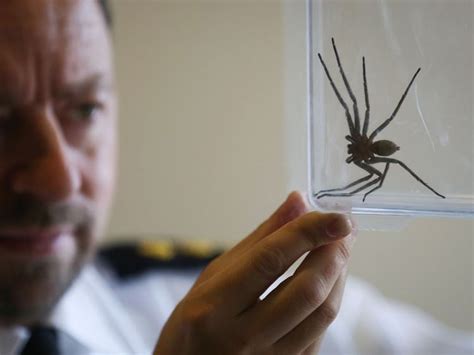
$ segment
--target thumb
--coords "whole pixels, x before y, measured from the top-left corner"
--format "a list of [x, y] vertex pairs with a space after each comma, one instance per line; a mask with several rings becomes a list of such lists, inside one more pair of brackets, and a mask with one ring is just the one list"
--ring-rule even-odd
[[308, 212], [310, 208], [302, 194], [298, 191], [293, 191], [288, 196], [286, 200], [278, 207], [276, 211], [261, 224], [255, 231], [251, 233], [247, 239], [252, 244], [260, 240], [279, 229], [287, 223]]

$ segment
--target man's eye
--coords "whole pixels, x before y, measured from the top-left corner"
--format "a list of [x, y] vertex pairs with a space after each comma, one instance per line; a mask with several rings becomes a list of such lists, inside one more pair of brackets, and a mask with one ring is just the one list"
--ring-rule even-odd
[[70, 113], [72, 118], [76, 120], [85, 121], [92, 121], [97, 113], [102, 107], [100, 104], [91, 102], [92, 103], [82, 103], [72, 108]]

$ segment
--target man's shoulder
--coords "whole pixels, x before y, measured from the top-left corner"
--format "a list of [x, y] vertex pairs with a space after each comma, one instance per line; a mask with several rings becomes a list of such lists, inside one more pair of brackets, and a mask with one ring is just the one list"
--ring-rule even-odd
[[[79, 277], [62, 299], [60, 308], [57, 313], [61, 324], [68, 319], [73, 319], [73, 323], [61, 328], [74, 335], [86, 333], [84, 343], [89, 345], [88, 338], [95, 338], [95, 334], [109, 334], [106, 338], [128, 343], [134, 349], [150, 349], [156, 341], [156, 336], [175, 307], [192, 286], [201, 271], [220, 251], [211, 244], [199, 243], [180, 243], [165, 241], [139, 241], [108, 244], [100, 248], [94, 261], [85, 267]], [[85, 326], [77, 326], [77, 319], [82, 319], [81, 324], [89, 324]], [[83, 329], [95, 329], [90, 335]], [[115, 324], [111, 329], [109, 324]]]
[[109, 272], [112, 276], [121, 281], [128, 281], [158, 272], [162, 274], [194, 273], [199, 271], [222, 252], [222, 249], [209, 242], [197, 241], [192, 241], [180, 242], [165, 240], [141, 240], [137, 241], [122, 242], [105, 245], [99, 249], [96, 260], [96, 263]]

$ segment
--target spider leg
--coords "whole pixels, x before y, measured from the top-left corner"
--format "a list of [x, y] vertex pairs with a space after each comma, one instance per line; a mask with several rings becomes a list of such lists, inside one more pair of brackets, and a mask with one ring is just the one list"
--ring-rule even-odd
[[363, 73], [364, 91], [366, 108], [362, 134], [364, 137], [367, 133], [369, 124], [370, 108], [369, 100], [367, 83], [366, 74], [365, 57], [363, 57]]
[[371, 163], [383, 162], [388, 163], [394, 163], [399, 165], [403, 168], [415, 178], [415, 179], [426, 187], [433, 192], [433, 193], [442, 198], [447, 198], [443, 195], [442, 195], [435, 190], [425, 182], [413, 171], [409, 168], [406, 164], [399, 160], [391, 158], [382, 158], [378, 157], [373, 159], [372, 158]]
[[374, 174], [370, 174], [357, 180], [341, 188], [337, 188], [324, 190], [321, 190], [313, 195], [315, 197], [319, 199], [318, 195], [323, 194], [330, 192], [332, 192], [343, 191], [360, 183], [370, 179], [373, 175]]
[[336, 96], [340, 103], [343, 107], [345, 111], [347, 121], [351, 135], [355, 135], [355, 131], [354, 124], [347, 105], [346, 103], [340, 94], [334, 82], [324, 61], [321, 56], [318, 52], [318, 56], [321, 63], [323, 67], [327, 77], [334, 91]]
[[354, 138], [349, 135], [347, 135], [346, 134], [345, 139], [352, 143], [355, 143], [356, 142]]
[[338, 66], [346, 88], [353, 103], [354, 120], [355, 128], [356, 133], [360, 134], [360, 122], [358, 109], [357, 102], [356, 98], [350, 86], [342, 66], [338, 52], [336, 47], [334, 38], [332, 38], [332, 44], [333, 48], [336, 58]]
[[[358, 192], [363, 190], [372, 185], [376, 183], [382, 178], [383, 174], [377, 169], [363, 162], [355, 162], [354, 164], [362, 169], [368, 171], [369, 175], [359, 179], [344, 187], [335, 189], [325, 190], [320, 191], [314, 195], [317, 199], [327, 196], [338, 197], [347, 196], [351, 196]], [[331, 193], [334, 192], [341, 191], [345, 190], [362, 182], [369, 180], [373, 175], [377, 175], [377, 178], [367, 183], [353, 191], [346, 193]]]
[[386, 163], [386, 165], [383, 173], [379, 183], [376, 187], [372, 188], [371, 190], [366, 193], [365, 194], [363, 198], [363, 202], [364, 202], [368, 195], [375, 191], [376, 190], [382, 187], [384, 181], [388, 171], [390, 163]]
[[371, 140], [382, 130], [391, 122], [397, 113], [403, 102], [411, 86], [419, 72], [420, 72], [421, 68], [418, 68], [418, 69], [413, 76], [405, 91], [402, 96], [395, 109], [391, 116], [372, 132], [369, 138]]
[[345, 193], [326, 193], [321, 195], [317, 197], [318, 199], [324, 197], [345, 197], [352, 196], [361, 191], [375, 184], [380, 181], [381, 177], [379, 175], [377, 178], [352, 191]]
[[370, 173], [372, 173], [380, 177], [383, 175], [379, 170], [372, 166], [364, 162], [355, 162], [354, 164]]

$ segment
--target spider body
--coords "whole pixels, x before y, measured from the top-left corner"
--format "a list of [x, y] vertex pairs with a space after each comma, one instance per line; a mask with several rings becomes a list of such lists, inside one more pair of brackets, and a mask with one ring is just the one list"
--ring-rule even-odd
[[365, 135], [354, 138], [350, 136], [344, 137], [350, 142], [347, 146], [347, 152], [349, 156], [346, 160], [347, 163], [356, 162], [362, 162], [370, 163], [371, 159], [375, 158], [377, 156], [389, 156], [393, 154], [401, 148], [395, 144], [395, 143], [389, 140], [381, 140], [373, 142]]
[[[313, 195], [318, 199], [326, 196], [341, 197], [351, 196], [370, 187], [376, 185], [364, 194], [363, 202], [369, 194], [382, 187], [384, 181], [388, 172], [390, 164], [396, 164], [403, 168], [419, 182], [439, 197], [445, 198], [424, 181], [402, 161], [389, 157], [400, 149], [395, 143], [389, 140], [375, 140], [375, 137], [385, 128], [386, 128], [395, 117], [409, 90], [421, 68], [415, 72], [391, 116], [369, 134], [368, 132], [370, 113], [370, 108], [365, 65], [365, 57], [362, 58], [365, 105], [365, 114], [362, 126], [360, 120], [357, 99], [353, 93], [349, 83], [345, 75], [334, 40], [332, 38], [332, 44], [339, 69], [343, 81], [353, 105], [353, 112], [352, 115], [347, 104], [342, 97], [334, 82], [324, 61], [318, 52], [318, 56], [321, 63], [332, 88], [337, 98], [344, 110], [350, 134], [345, 137], [349, 142], [347, 149], [348, 156], [346, 163], [352, 163], [365, 171], [369, 174], [343, 187], [326, 190], [321, 190]], [[374, 164], [384, 163], [385, 165], [383, 172], [376, 168]], [[360, 185], [353, 190], [346, 192], [349, 188]]]

